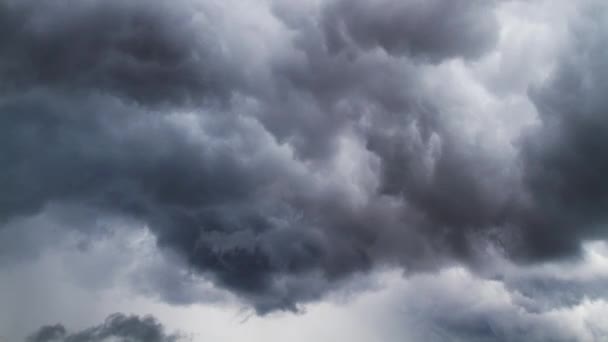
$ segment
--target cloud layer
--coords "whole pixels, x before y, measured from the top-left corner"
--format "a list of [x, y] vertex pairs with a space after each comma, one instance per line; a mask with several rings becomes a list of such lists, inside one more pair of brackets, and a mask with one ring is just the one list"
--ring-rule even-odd
[[[608, 190], [605, 179], [605, 91], [608, 78], [604, 45], [607, 7], [598, 1], [582, 1], [576, 13], [565, 19], [570, 28], [551, 74], [522, 95], [531, 101], [540, 122], [528, 130], [506, 129], [504, 114], [485, 104], [502, 95], [483, 88], [462, 73], [501, 47], [500, 7], [508, 5], [501, 1], [393, 0], [361, 1], [328, 0], [295, 5], [286, 1], [261, 1], [255, 3], [180, 0], [170, 4], [160, 1], [59, 1], [41, 4], [32, 0], [11, 0], [0, 3], [0, 166], [0, 229], [7, 231], [41, 213], [67, 229], [92, 234], [113, 222], [129, 222], [123, 226], [146, 227], [154, 236], [161, 251], [176, 257], [175, 268], [193, 271], [250, 303], [261, 313], [278, 309], [295, 311], [300, 303], [316, 300], [356, 274], [388, 265], [410, 272], [435, 270], [459, 263], [480, 271], [489, 250], [498, 250], [515, 262], [531, 263], [578, 255], [585, 240], [604, 239]], [[162, 274], [149, 282], [162, 284]]]

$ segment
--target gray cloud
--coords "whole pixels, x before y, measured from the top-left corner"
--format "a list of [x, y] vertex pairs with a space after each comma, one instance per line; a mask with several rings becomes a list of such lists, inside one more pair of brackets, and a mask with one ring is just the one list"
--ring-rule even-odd
[[180, 336], [166, 333], [164, 327], [154, 317], [148, 316], [141, 318], [137, 316], [128, 316], [118, 313], [109, 316], [102, 324], [74, 333], [69, 333], [64, 326], [59, 324], [55, 325], [44, 326], [27, 338], [26, 342], [96, 342], [111, 341], [134, 342], [175, 342], [183, 340]]
[[[584, 239], [602, 237], [602, 229], [570, 228], [603, 224], [604, 188], [600, 170], [581, 178], [577, 167], [591, 163], [587, 148], [599, 150], [604, 142], [586, 129], [600, 129], [603, 86], [599, 40], [587, 39], [577, 51], [589, 51], [592, 60], [576, 61], [577, 70], [590, 72], [593, 91], [586, 92], [587, 80], [571, 83], [568, 61], [561, 63], [554, 79], [531, 94], [544, 122], [539, 134], [523, 144], [523, 159], [487, 138], [471, 137], [461, 98], [432, 88], [427, 83], [449, 63], [470, 63], [490, 50], [498, 38], [494, 1], [331, 2], [313, 10], [277, 3], [262, 8], [271, 31], [268, 37], [237, 25], [239, 9], [186, 0], [169, 5], [157, 1], [37, 3], [33, 1], [8, 1], [0, 5], [0, 32], [12, 40], [0, 40], [0, 72], [3, 94], [0, 98], [0, 189], [0, 219], [6, 227], [55, 205], [61, 206], [64, 225], [89, 231], [77, 213], [86, 210], [99, 220], [126, 219], [148, 227], [162, 250], [176, 254], [179, 266], [198, 273], [247, 300], [261, 313], [276, 309], [296, 310], [299, 303], [317, 299], [352, 275], [387, 263], [409, 270], [433, 270], [453, 262], [479, 263], [487, 243], [501, 247], [510, 257], [527, 261], [572, 254]], [[552, 103], [572, 87], [581, 93], [566, 105]], [[578, 108], [589, 106], [575, 122], [559, 112], [566, 108]], [[245, 37], [269, 48], [263, 53], [248, 46]], [[159, 292], [168, 293], [163, 273], [158, 271]], [[556, 221], [565, 228], [558, 234], [546, 234]], [[190, 296], [177, 294], [164, 298], [180, 303]], [[547, 124], [550, 113], [558, 113], [557, 125]], [[557, 154], [565, 145], [573, 151], [572, 155]], [[557, 173], [557, 183], [549, 183], [548, 173]], [[590, 38], [605, 33], [589, 31]]]
[[10, 1], [3, 2], [0, 9], [2, 40], [0, 44], [0, 51], [3, 55], [0, 71], [6, 81], [2, 83], [3, 91], [45, 86], [76, 93], [84, 89], [121, 96], [145, 105], [168, 103], [172, 104], [199, 103], [212, 97], [219, 98], [229, 96], [230, 73], [225, 65], [218, 41], [210, 33], [210, 15], [186, 0], [170, 5], [159, 2], [132, 1], [124, 2], [115, 1], [105, 2], [98, 1], [82, 2], [63, 1], [52, 3], [41, 3], [33, 1]]
[[28, 338], [28, 341], [35, 342], [41, 342], [58, 341], [64, 339], [67, 333], [65, 327], [59, 324], [55, 324], [57, 325], [52, 325], [41, 327], [36, 333], [32, 334], [32, 336]]
[[401, 321], [403, 332], [399, 332], [413, 340], [440, 341], [489, 341], [496, 342], [524, 340], [529, 341], [599, 341], [605, 338], [608, 334], [600, 316], [607, 310], [605, 292], [602, 298], [593, 300], [587, 299], [565, 304], [561, 296], [568, 297], [568, 291], [559, 292], [553, 289], [556, 301], [551, 302], [551, 306], [545, 306], [545, 299], [507, 287], [503, 282], [479, 279], [463, 270], [449, 270], [433, 276], [426, 276], [412, 279], [410, 284], [396, 297], [390, 307], [395, 309], [398, 304], [401, 308], [400, 319], [395, 319], [395, 323]]
[[331, 2], [324, 14], [323, 23], [325, 34], [330, 50], [340, 50], [352, 42], [365, 49], [380, 47], [390, 54], [405, 55], [437, 62], [447, 58], [476, 58], [491, 47], [497, 38], [497, 25], [493, 12], [494, 1], [446, 1], [442, 0], [397, 2], [380, 0], [381, 1], [337, 1]]
[[[501, 273], [500, 277], [490, 278], [478, 275], [461, 267], [448, 268], [439, 272], [413, 275], [404, 279], [394, 274], [383, 275], [389, 285], [380, 294], [368, 294], [366, 310], [361, 313], [367, 319], [371, 319], [380, 332], [378, 340], [402, 339], [408, 341], [520, 341], [600, 341], [608, 337], [608, 332], [604, 317], [608, 309], [608, 292], [600, 286], [591, 292], [591, 288], [606, 282], [606, 266], [607, 256], [605, 243], [585, 244], [583, 256], [579, 261], [548, 262], [542, 265], [526, 266], [517, 265], [501, 258], [490, 257], [493, 261], [490, 272]], [[572, 294], [580, 292], [589, 294], [577, 298]], [[539, 284], [540, 279], [546, 280], [545, 284]]]
[[608, 104], [604, 95], [608, 79], [608, 67], [605, 62], [607, 57], [603, 42], [608, 34], [608, 28], [605, 24], [607, 9], [604, 4], [591, 2], [582, 9], [582, 16], [571, 27], [572, 40], [564, 50], [558, 66], [546, 82], [531, 89], [530, 96], [540, 115], [541, 125], [527, 135], [523, 146], [526, 171], [525, 180], [533, 201], [533, 212], [529, 229], [523, 232], [527, 251], [533, 257], [551, 257], [567, 255], [578, 248], [581, 240], [606, 239], [606, 220], [605, 209], [608, 204], [608, 188], [604, 176], [608, 163], [604, 152], [607, 142], [602, 132], [608, 125], [605, 114]]

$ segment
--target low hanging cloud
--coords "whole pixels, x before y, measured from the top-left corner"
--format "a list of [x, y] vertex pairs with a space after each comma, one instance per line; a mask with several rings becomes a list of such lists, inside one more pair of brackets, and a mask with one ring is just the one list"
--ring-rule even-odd
[[71, 334], [64, 326], [60, 324], [44, 326], [27, 338], [26, 342], [102, 342], [106, 341], [135, 342], [176, 342], [186, 340], [178, 335], [171, 334], [167, 334], [162, 324], [157, 321], [154, 317], [148, 316], [142, 318], [137, 316], [129, 316], [119, 313], [108, 316], [104, 323]]
[[[488, 248], [498, 249], [515, 261], [526, 263], [576, 255], [584, 240], [605, 238], [606, 183], [601, 176], [606, 164], [602, 159], [606, 77], [602, 39], [608, 31], [601, 25], [608, 9], [598, 1], [583, 1], [580, 15], [569, 20], [573, 33], [550, 78], [530, 91], [530, 98], [539, 113], [540, 126], [513, 139], [497, 140], [504, 128], [487, 118], [495, 113], [478, 112], [458, 90], [459, 82], [442, 77], [446, 69], [472, 63], [491, 53], [499, 42], [498, 1], [323, 1], [316, 4], [291, 5], [283, 1], [260, 1], [257, 7], [230, 1], [221, 4], [211, 1], [63, 1], [43, 3], [27, 0], [0, 3], [0, 69], [2, 93], [0, 97], [0, 221], [5, 229], [41, 212], [53, 214], [68, 228], [89, 232], [78, 213], [94, 211], [97, 220], [124, 220], [147, 228], [155, 237], [160, 250], [177, 255], [176, 267], [191, 270], [241, 297], [262, 313], [278, 309], [295, 311], [300, 303], [316, 300], [355, 274], [389, 264], [408, 271], [435, 270], [458, 262], [478, 269]], [[438, 79], [454, 86], [446, 90]]]
[[401, 337], [406, 340], [445, 341], [601, 341], [608, 337], [606, 314], [608, 307], [608, 293], [601, 284], [606, 282], [608, 275], [606, 267], [608, 256], [605, 242], [584, 245], [582, 258], [577, 261], [565, 261], [522, 267], [505, 260], [498, 260], [491, 270], [501, 270], [501, 277], [480, 277], [460, 267], [450, 268], [437, 273], [414, 276], [406, 280], [396, 281], [398, 285], [376, 303], [377, 307], [384, 307], [388, 313], [382, 319], [387, 321], [385, 329], [396, 331], [395, 337], [389, 334], [387, 338]]
[[[582, 259], [575, 261], [561, 261], [521, 267], [495, 255], [484, 277], [459, 266], [448, 268], [441, 271], [404, 277], [397, 270], [374, 272], [368, 279], [369, 285], [376, 290], [358, 293], [356, 299], [338, 303], [330, 301], [321, 305], [310, 305], [309, 310], [301, 315], [275, 315], [253, 318], [249, 321], [235, 323], [233, 314], [228, 314], [226, 318], [230, 323], [211, 317], [226, 315], [222, 310], [214, 310], [202, 316], [185, 308], [178, 308], [184, 313], [176, 319], [192, 320], [190, 325], [180, 326], [180, 330], [192, 337], [193, 341], [254, 339], [247, 330], [260, 324], [269, 324], [274, 327], [271, 335], [275, 337], [290, 335], [295, 331], [303, 331], [294, 340], [303, 341], [313, 338], [323, 339], [327, 330], [319, 328], [315, 320], [320, 321], [323, 327], [331, 317], [332, 338], [350, 339], [354, 341], [382, 340], [429, 341], [511, 341], [523, 339], [531, 341], [600, 341], [608, 337], [608, 292], [604, 285], [608, 279], [608, 251], [606, 243], [593, 243], [584, 245]], [[45, 330], [48, 337], [53, 331], [65, 331], [59, 326], [51, 325], [38, 331], [40, 336]], [[55, 270], [47, 278], [58, 280], [67, 276]], [[161, 310], [158, 314], [162, 316], [168, 326], [174, 313], [168, 315]], [[319, 314], [319, 309], [330, 307], [334, 314]], [[86, 326], [85, 322], [78, 324], [68, 319], [70, 326]], [[90, 254], [105, 255], [97, 251], [79, 258], [95, 258]], [[86, 310], [88, 303], [80, 303]]]

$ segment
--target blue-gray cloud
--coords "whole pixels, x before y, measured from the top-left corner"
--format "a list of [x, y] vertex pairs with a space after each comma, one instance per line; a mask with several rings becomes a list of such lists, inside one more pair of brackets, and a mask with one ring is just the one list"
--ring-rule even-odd
[[[59, 204], [65, 227], [88, 231], [76, 213], [89, 209], [97, 219], [120, 218], [148, 226], [161, 249], [178, 255], [177, 266], [194, 271], [248, 301], [261, 313], [277, 309], [296, 310], [299, 303], [316, 300], [354, 274], [387, 264], [409, 270], [433, 270], [455, 262], [477, 267], [486, 244], [502, 249], [512, 260], [531, 262], [575, 255], [585, 239], [605, 239], [605, 209], [608, 190], [602, 176], [607, 164], [603, 158], [606, 73], [603, 48], [605, 5], [584, 18], [591, 24], [578, 27], [569, 51], [558, 62], [554, 76], [529, 94], [540, 114], [541, 125], [518, 145], [518, 153], [504, 155], [467, 136], [466, 129], [454, 124], [458, 102], [450, 103], [425, 87], [427, 75], [445, 63], [472, 63], [491, 51], [500, 36], [494, 1], [331, 1], [309, 12], [299, 12], [283, 2], [260, 3], [276, 31], [276, 42], [237, 25], [233, 8], [183, 0], [168, 5], [160, 1], [101, 1], [44, 3], [12, 0], [0, 3], [0, 189], [0, 221], [5, 227]], [[264, 54], [247, 46], [266, 43]]]

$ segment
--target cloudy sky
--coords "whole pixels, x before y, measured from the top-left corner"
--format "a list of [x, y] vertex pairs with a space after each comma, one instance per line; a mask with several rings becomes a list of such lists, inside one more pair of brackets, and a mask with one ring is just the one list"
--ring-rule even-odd
[[608, 1], [597, 0], [0, 0], [0, 342], [123, 342], [346, 341], [359, 342], [424, 341], [608, 341], [608, 71]]

